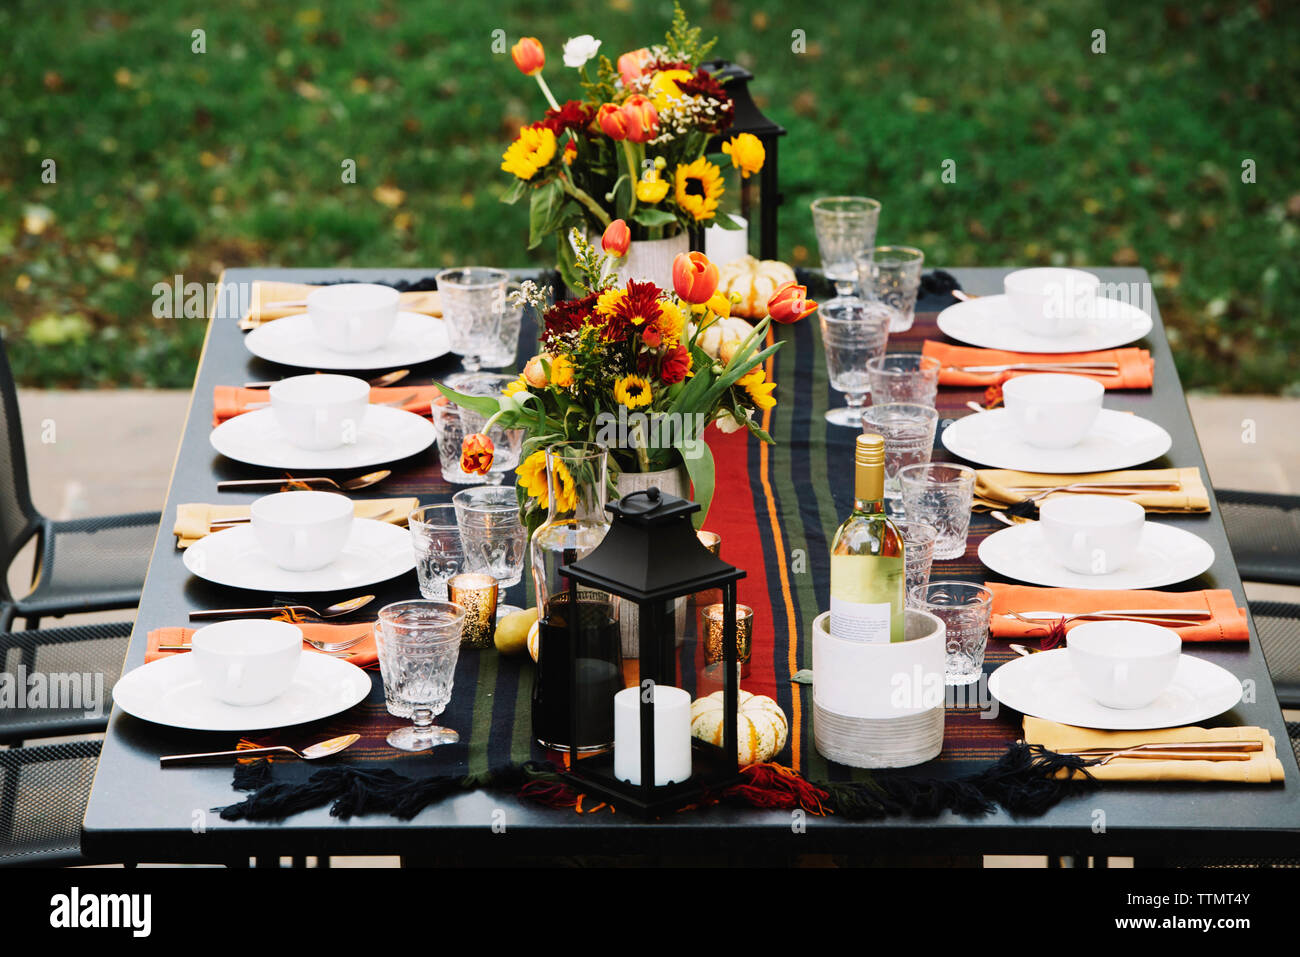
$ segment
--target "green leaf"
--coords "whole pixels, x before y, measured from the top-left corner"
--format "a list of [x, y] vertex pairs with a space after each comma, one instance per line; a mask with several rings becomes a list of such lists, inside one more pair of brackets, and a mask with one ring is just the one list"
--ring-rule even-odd
[[731, 231], [737, 231], [746, 228], [736, 221], [732, 215], [727, 213], [723, 213], [715, 217], [712, 224], [724, 230]]
[[563, 188], [556, 179], [533, 190], [530, 203], [529, 226], [530, 230], [529, 249], [536, 248], [544, 238], [557, 230], [563, 220], [563, 209], [566, 198]]
[[513, 184], [502, 196], [500, 201], [504, 204], [511, 205], [515, 204], [526, 195], [528, 189], [528, 185], [527, 181], [516, 178]]
[[794, 674], [790, 680], [793, 683], [808, 685], [813, 684], [813, 671], [810, 669], [801, 669]]
[[697, 444], [702, 453], [694, 457], [683, 454], [682, 458], [693, 485], [693, 499], [703, 507], [693, 516], [693, 525], [697, 530], [703, 527], [710, 507], [715, 487], [715, 464], [710, 447], [701, 437]]
[[444, 384], [434, 382], [441, 393], [458, 406], [466, 408], [485, 416], [490, 417], [496, 414], [500, 409], [500, 405], [497, 399], [491, 397], [471, 396], [461, 394]]
[[650, 228], [666, 225], [676, 221], [676, 217], [672, 214], [660, 209], [648, 208], [641, 208], [631, 217], [634, 221], [643, 226]]

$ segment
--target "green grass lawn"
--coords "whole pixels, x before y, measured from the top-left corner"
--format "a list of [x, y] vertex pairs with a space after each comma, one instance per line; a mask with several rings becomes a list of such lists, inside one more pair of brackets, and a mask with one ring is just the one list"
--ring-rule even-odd
[[[560, 63], [560, 45], [569, 34], [593, 32], [612, 56], [660, 38], [672, 3], [625, 0], [586, 4], [351, 0], [332, 3], [18, 0], [0, 8], [0, 316], [19, 376], [27, 384], [188, 387], [204, 330], [201, 319], [156, 319], [151, 312], [156, 281], [212, 282], [224, 267], [256, 265], [438, 267], [468, 260], [500, 265], [548, 262], [547, 248], [528, 254], [526, 208], [497, 202], [510, 182], [498, 159], [520, 124], [541, 112], [539, 92], [493, 45], [493, 30], [540, 36], [548, 51], [547, 75], [558, 96], [577, 93], [576, 77]], [[1300, 6], [1287, 2], [1089, 3], [1061, 0], [1019, 4], [961, 0], [890, 3], [682, 0], [690, 17], [721, 40], [716, 51], [753, 69], [759, 102], [783, 126], [781, 255], [794, 263], [817, 264], [807, 202], [827, 191], [866, 193], [882, 200], [881, 240], [922, 246], [930, 263], [949, 267], [1012, 264], [1142, 265], [1151, 271], [1186, 385], [1217, 390], [1300, 392], [1290, 344], [1300, 333], [1300, 272], [1295, 266], [1299, 215]], [[342, 182], [342, 163], [356, 162], [356, 184]], [[1254, 160], [1256, 183], [1242, 183], [1242, 163]], [[955, 161], [956, 183], [942, 182], [943, 161]], [[1091, 52], [1096, 29], [1105, 30], [1106, 53]], [[42, 183], [43, 163], [54, 160], [56, 183]], [[791, 52], [795, 30], [806, 32], [806, 51]], [[195, 29], [203, 29], [207, 52], [192, 52]]]

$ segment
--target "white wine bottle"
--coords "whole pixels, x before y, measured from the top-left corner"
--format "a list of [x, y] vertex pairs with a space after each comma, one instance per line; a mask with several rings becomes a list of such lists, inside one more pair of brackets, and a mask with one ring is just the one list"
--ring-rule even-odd
[[831, 546], [830, 615], [830, 634], [836, 638], [871, 643], [900, 642], [904, 640], [904, 606], [905, 570], [903, 537], [884, 511], [884, 440], [880, 435], [867, 433], [857, 436], [855, 452], [855, 490], [853, 511], [836, 532]]

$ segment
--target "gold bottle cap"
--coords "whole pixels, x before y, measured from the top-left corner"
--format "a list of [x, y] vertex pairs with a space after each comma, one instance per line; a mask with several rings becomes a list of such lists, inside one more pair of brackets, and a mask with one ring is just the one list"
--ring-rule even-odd
[[855, 450], [855, 463], [859, 466], [883, 466], [885, 441], [881, 435], [873, 433], [864, 433], [857, 436]]

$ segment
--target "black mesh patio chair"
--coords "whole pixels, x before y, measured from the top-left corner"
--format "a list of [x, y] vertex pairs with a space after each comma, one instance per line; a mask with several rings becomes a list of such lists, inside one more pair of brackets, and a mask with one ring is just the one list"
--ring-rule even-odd
[[1246, 581], [1300, 586], [1300, 496], [1224, 489], [1215, 491], [1233, 555], [1242, 579]]
[[[129, 621], [46, 629], [0, 634], [0, 672], [14, 676], [44, 674], [51, 692], [42, 708], [0, 707], [0, 744], [11, 744], [36, 738], [92, 733], [105, 730], [111, 703], [111, 690], [120, 676], [132, 626]], [[26, 685], [25, 681], [16, 689], [22, 694]], [[56, 709], [53, 704], [66, 705]]]
[[81, 826], [101, 748], [99, 740], [0, 750], [0, 867], [69, 865], [85, 863], [80, 850]]
[[1300, 708], [1300, 605], [1273, 601], [1249, 602], [1249, 607], [1272, 680], [1282, 707], [1291, 709]]
[[[0, 339], [0, 601], [13, 604], [12, 614], [25, 619], [27, 628], [36, 628], [42, 618], [76, 613], [133, 608], [137, 606], [160, 519], [158, 512], [122, 514], [55, 522], [39, 514], [32, 501], [15, 383], [5, 350]], [[31, 593], [20, 597], [11, 595], [5, 575], [20, 550], [35, 536], [37, 548]]]

